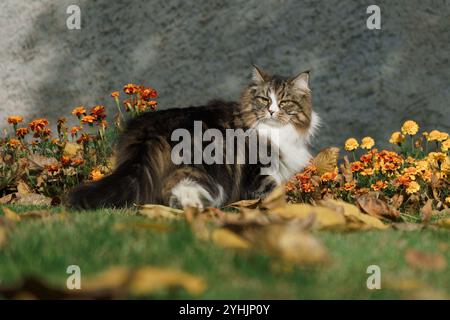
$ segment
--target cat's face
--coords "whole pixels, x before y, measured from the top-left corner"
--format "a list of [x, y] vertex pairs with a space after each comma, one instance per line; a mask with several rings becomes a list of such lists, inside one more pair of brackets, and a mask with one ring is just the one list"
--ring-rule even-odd
[[311, 124], [313, 114], [311, 100], [311, 91], [308, 84], [309, 75], [306, 71], [293, 78], [286, 78], [278, 76], [270, 76], [255, 66], [253, 72], [252, 82], [244, 91], [241, 98], [241, 102], [245, 113], [257, 124], [262, 122], [272, 126], [282, 126], [290, 124], [300, 131], [307, 131]]

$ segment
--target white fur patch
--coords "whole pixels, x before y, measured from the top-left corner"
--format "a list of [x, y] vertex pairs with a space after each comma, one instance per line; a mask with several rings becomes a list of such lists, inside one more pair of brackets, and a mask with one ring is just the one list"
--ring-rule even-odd
[[193, 180], [187, 179], [182, 179], [171, 191], [171, 196], [169, 202], [170, 207], [174, 207], [178, 204], [183, 208], [191, 206], [192, 207], [196, 207], [203, 210], [204, 204], [204, 198], [211, 206], [218, 207], [223, 205], [224, 199], [224, 191], [222, 186], [218, 185], [219, 191], [219, 196], [215, 198], [212, 197], [210, 193], [199, 184]]
[[261, 122], [256, 127], [260, 135], [268, 136], [270, 138], [272, 145], [277, 145], [280, 155], [280, 157], [277, 170], [274, 170], [269, 174], [280, 184], [287, 181], [296, 173], [300, 171], [309, 164], [312, 157], [308, 149], [308, 144], [310, 139], [314, 134], [320, 124], [320, 120], [317, 114], [313, 111], [310, 128], [305, 136], [301, 135], [292, 124], [282, 125], [270, 122]]
[[274, 114], [280, 110], [279, 107], [277, 97], [275, 93], [271, 90], [269, 96], [271, 100], [271, 105], [269, 107], [269, 111], [273, 113]]

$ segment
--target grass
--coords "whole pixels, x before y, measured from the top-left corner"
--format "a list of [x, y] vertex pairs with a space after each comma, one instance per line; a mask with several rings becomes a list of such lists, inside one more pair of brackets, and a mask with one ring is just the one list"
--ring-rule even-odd
[[[26, 275], [33, 274], [60, 286], [64, 286], [67, 278], [66, 267], [73, 264], [80, 266], [83, 277], [94, 274], [114, 265], [140, 266], [145, 265], [177, 268], [203, 277], [209, 286], [201, 296], [191, 296], [182, 290], [161, 292], [155, 298], [252, 299], [389, 299], [406, 298], [415, 292], [394, 289], [385, 284], [386, 279], [414, 279], [425, 284], [429, 293], [438, 292], [450, 295], [450, 274], [448, 270], [438, 271], [418, 271], [409, 267], [403, 258], [405, 250], [410, 248], [443, 254], [450, 263], [450, 250], [444, 250], [450, 239], [450, 233], [445, 230], [401, 231], [395, 230], [349, 233], [316, 232], [329, 250], [333, 261], [330, 266], [313, 268], [293, 268], [282, 271], [278, 267], [283, 264], [276, 258], [253, 252], [237, 252], [220, 248], [211, 243], [196, 239], [185, 222], [171, 222], [169, 231], [154, 229], [130, 228], [118, 229], [117, 224], [125, 224], [140, 221], [150, 221], [128, 210], [100, 210], [93, 212], [70, 212], [65, 219], [28, 220], [19, 222], [4, 247], [0, 251], [0, 284], [11, 284]], [[368, 290], [366, 286], [366, 268], [371, 264], [379, 265], [382, 273], [382, 290]], [[34, 208], [23, 206], [9, 206], [18, 213]], [[64, 208], [52, 208], [52, 212], [61, 212]]]

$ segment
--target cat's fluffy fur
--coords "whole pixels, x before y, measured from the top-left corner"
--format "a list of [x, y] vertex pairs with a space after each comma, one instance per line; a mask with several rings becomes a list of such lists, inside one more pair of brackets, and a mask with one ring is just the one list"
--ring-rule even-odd
[[[252, 83], [244, 89], [239, 102], [212, 101], [206, 106], [170, 109], [156, 112], [146, 113], [130, 121], [118, 144], [116, 169], [111, 174], [98, 181], [79, 186], [70, 192], [67, 203], [71, 206], [79, 208], [120, 207], [133, 204], [154, 203], [179, 207], [194, 206], [198, 207], [219, 206], [237, 200], [264, 196], [276, 186], [307, 165], [311, 157], [308, 148], [310, 138], [319, 124], [319, 117], [312, 111], [311, 92], [308, 82], [310, 75], [306, 72], [292, 78], [271, 76], [254, 66]], [[175, 165], [171, 159], [171, 150], [177, 142], [171, 141], [171, 134], [176, 129], [183, 128], [193, 132], [194, 121], [201, 121], [204, 129], [213, 128], [220, 130], [225, 137], [225, 129], [256, 129], [261, 134], [277, 133], [279, 139], [269, 143], [278, 145], [280, 153], [279, 167], [265, 175], [260, 174], [261, 164], [212, 164]]]

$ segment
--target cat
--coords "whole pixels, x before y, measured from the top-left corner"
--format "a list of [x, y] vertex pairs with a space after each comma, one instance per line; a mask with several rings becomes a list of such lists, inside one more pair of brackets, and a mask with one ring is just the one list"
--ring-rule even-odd
[[[312, 110], [311, 90], [309, 86], [309, 72], [303, 72], [292, 78], [270, 75], [257, 66], [253, 66], [251, 83], [245, 87], [238, 102], [212, 101], [204, 106], [171, 109], [145, 113], [129, 121], [117, 144], [117, 158], [115, 171], [100, 180], [78, 186], [68, 194], [67, 202], [69, 206], [81, 209], [90, 209], [102, 207], [121, 207], [144, 203], [161, 204], [179, 208], [191, 206], [201, 208], [209, 206], [219, 207], [237, 200], [264, 197], [277, 186], [285, 182], [294, 174], [308, 165], [311, 155], [308, 149], [311, 139], [320, 123], [319, 115]], [[244, 155], [245, 163], [198, 163], [190, 164], [174, 162], [173, 151], [176, 143], [173, 139], [173, 132], [178, 129], [192, 134], [195, 122], [201, 125], [202, 131], [211, 128], [225, 135], [226, 131], [231, 129], [254, 130], [259, 137], [264, 137], [271, 151], [277, 150], [279, 160], [275, 169], [269, 170], [263, 175], [261, 169], [269, 167], [259, 162], [248, 163], [249, 157]], [[225, 153], [228, 145], [221, 143], [221, 147]], [[234, 161], [239, 151], [234, 151]], [[194, 154], [183, 154], [189, 158]], [[201, 142], [202, 148], [206, 144]]]

